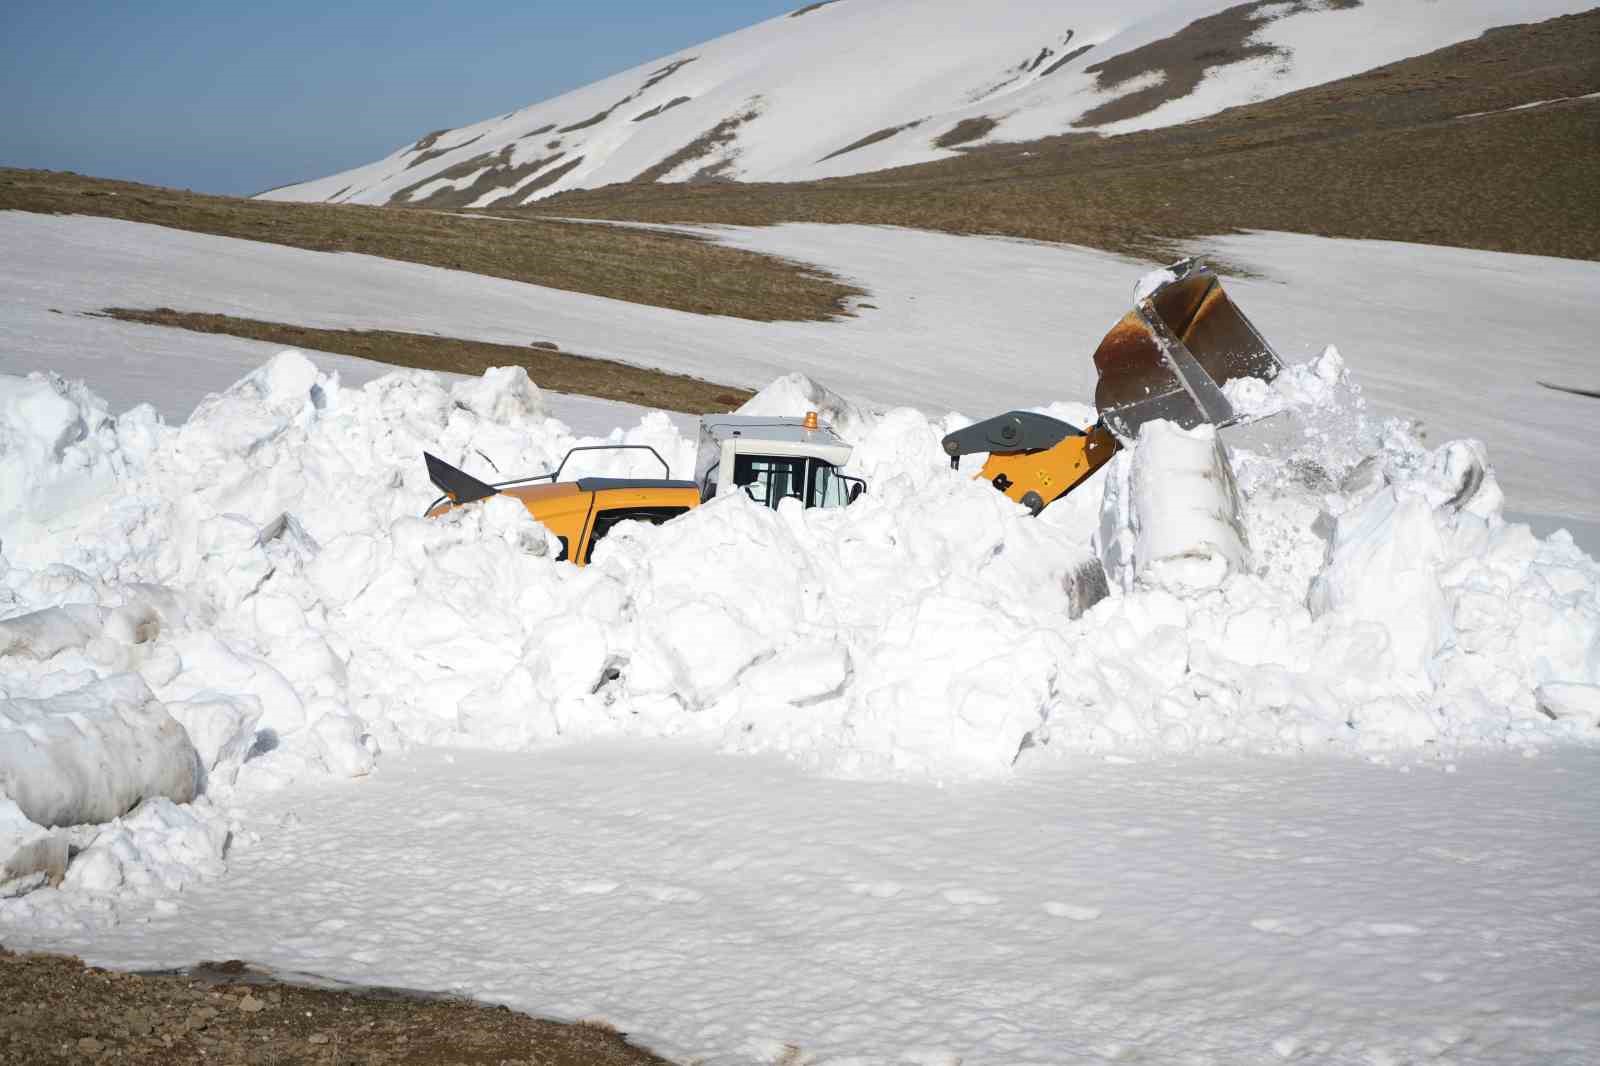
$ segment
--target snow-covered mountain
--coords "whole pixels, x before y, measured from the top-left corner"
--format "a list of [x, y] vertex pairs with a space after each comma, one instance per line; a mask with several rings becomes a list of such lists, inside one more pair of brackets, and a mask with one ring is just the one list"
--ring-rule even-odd
[[1172, 124], [1325, 82], [1474, 37], [1493, 26], [1536, 21], [1589, 8], [1594, 0], [1260, 0], [1240, 4], [1216, 0], [825, 0], [568, 93], [467, 127], [431, 133], [370, 165], [262, 194], [266, 199], [464, 207], [513, 206], [562, 191], [628, 181], [796, 181], [852, 174], [938, 159], [983, 142], [1029, 140], [1070, 131], [1122, 132]]

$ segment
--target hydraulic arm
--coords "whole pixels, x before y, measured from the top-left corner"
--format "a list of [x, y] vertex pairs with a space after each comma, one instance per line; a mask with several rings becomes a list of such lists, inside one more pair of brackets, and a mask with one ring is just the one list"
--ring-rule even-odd
[[1101, 418], [1086, 431], [1038, 412], [1012, 411], [947, 435], [941, 444], [956, 468], [962, 455], [989, 453], [979, 476], [1036, 514], [1079, 485], [1109, 460], [1124, 442], [1131, 442], [1145, 423], [1164, 418], [1188, 429], [1202, 424], [1229, 425], [1238, 419], [1222, 388], [1227, 381], [1248, 376], [1271, 382], [1283, 366], [1269, 344], [1228, 297], [1215, 273], [1196, 259], [1180, 261], [1142, 285], [1132, 308], [1105, 336], [1093, 357], [1099, 376], [1095, 402]]

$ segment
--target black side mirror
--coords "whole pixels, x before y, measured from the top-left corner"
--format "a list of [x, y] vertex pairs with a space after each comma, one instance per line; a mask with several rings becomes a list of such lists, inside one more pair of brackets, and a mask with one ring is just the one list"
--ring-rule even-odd
[[866, 487], [865, 482], [858, 481], [851, 486], [848, 497], [848, 502], [853, 503], [861, 496], [865, 493]]

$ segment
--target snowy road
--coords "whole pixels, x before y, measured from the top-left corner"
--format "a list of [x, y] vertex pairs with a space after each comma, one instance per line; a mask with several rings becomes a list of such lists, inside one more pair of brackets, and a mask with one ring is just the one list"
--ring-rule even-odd
[[1083, 759], [1002, 783], [954, 786], [826, 780], [767, 757], [719, 757], [695, 748], [611, 742], [528, 755], [430, 751], [385, 760], [376, 778], [279, 796], [250, 812], [263, 841], [236, 851], [225, 878], [180, 897], [170, 913], [92, 933], [65, 945], [96, 961], [144, 967], [235, 956], [345, 979], [456, 990], [563, 1017], [604, 1017], [647, 1045], [687, 1062], [774, 1062], [791, 1044], [805, 1062], [1053, 1063], [1085, 1061], [1574, 1063], [1593, 1060], [1600, 1037], [1600, 825], [1593, 817], [1600, 753], [1469, 758], [1452, 774], [1433, 762], [1408, 771], [1345, 759], [1214, 759], [1124, 766]]

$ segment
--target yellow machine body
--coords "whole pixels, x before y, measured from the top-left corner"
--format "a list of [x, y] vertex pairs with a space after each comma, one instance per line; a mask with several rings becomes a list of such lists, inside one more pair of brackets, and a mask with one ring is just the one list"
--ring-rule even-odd
[[1105, 336], [1093, 357], [1098, 373], [1096, 404], [1101, 419], [1086, 431], [1039, 412], [1014, 411], [950, 432], [941, 442], [954, 467], [963, 455], [988, 453], [979, 476], [1036, 514], [1090, 477], [1148, 422], [1166, 419], [1188, 430], [1204, 423], [1222, 427], [1239, 420], [1221, 387], [1229, 381], [1246, 377], [1271, 382], [1283, 368], [1276, 353], [1225, 292], [1215, 273], [1196, 259], [1178, 262], [1140, 285], [1133, 310], [1122, 317]]
[[1028, 498], [1033, 493], [1041, 508], [1071, 491], [1094, 473], [1116, 453], [1120, 446], [1109, 431], [1098, 423], [1081, 435], [1069, 435], [1051, 447], [1028, 451], [990, 452], [978, 476], [988, 481], [1010, 498], [1032, 508], [1034, 502]]
[[[595, 545], [619, 522], [630, 520], [658, 524], [700, 505], [702, 493], [694, 483], [639, 479], [611, 479], [595, 478], [569, 482], [508, 487], [497, 493], [519, 500], [530, 514], [560, 540], [562, 549], [558, 559], [569, 560], [580, 566], [588, 563]], [[448, 497], [428, 510], [426, 517], [436, 517], [463, 505]]]

